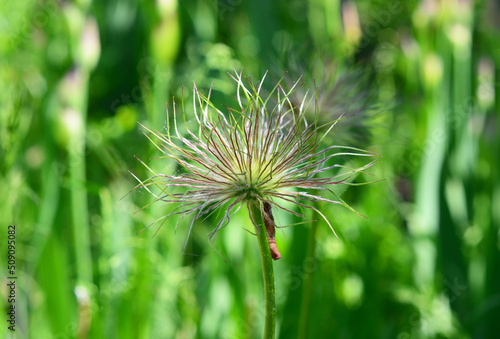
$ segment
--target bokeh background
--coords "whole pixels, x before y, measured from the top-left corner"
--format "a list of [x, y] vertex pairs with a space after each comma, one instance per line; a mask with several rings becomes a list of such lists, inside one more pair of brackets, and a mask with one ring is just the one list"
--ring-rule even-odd
[[343, 199], [369, 220], [341, 207], [319, 205], [343, 240], [339, 243], [323, 221], [305, 223], [286, 215], [278, 215], [280, 225], [293, 225], [276, 234], [283, 258], [275, 263], [278, 307], [278, 338], [497, 338], [500, 332], [500, 179], [498, 162], [500, 158], [500, 2], [467, 0], [319, 1], [166, 0], [150, 1], [117, 0], [103, 1], [22, 0], [0, 2], [0, 143], [1, 249], [6, 254], [7, 225], [16, 224], [17, 321], [15, 333], [10, 333], [5, 322], [7, 307], [6, 255], [0, 255], [2, 320], [0, 338], [260, 338], [263, 325], [263, 292], [256, 238], [243, 230], [249, 221], [242, 208], [214, 242], [226, 261], [208, 244], [207, 234], [213, 229], [216, 215], [196, 224], [183, 253], [190, 217], [177, 222], [169, 218], [154, 237], [159, 224], [136, 234], [169, 210], [160, 203], [145, 207], [153, 198], [143, 189], [126, 194], [138, 184], [129, 171], [143, 180], [152, 175], [133, 155], [158, 172], [172, 174], [178, 170], [172, 161], [165, 160], [141, 132], [137, 122], [161, 131], [166, 125], [166, 108], [175, 96], [178, 110], [184, 96], [187, 119], [192, 119], [192, 81], [200, 88], [213, 86], [213, 101], [220, 107], [235, 104], [236, 85], [227, 74], [235, 69], [257, 82], [268, 69], [267, 87], [285, 75], [287, 85], [303, 75], [297, 97], [317, 83], [321, 118], [328, 122], [344, 112], [351, 117], [338, 124], [324, 143], [357, 146], [381, 154], [383, 161], [353, 181], [385, 180], [374, 184], [339, 189]]

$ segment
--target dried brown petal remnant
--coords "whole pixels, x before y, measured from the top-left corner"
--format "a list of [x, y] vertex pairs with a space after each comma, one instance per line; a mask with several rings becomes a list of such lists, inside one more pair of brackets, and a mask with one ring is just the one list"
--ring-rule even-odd
[[272, 214], [271, 206], [268, 202], [264, 202], [264, 220], [267, 233], [271, 255], [274, 260], [277, 260], [281, 258], [281, 255], [277, 247], [275, 239], [275, 226], [274, 218]]

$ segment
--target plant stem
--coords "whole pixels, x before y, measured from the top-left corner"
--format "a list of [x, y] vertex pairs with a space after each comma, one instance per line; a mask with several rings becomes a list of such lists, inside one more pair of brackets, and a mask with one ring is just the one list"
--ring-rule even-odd
[[268, 237], [263, 218], [262, 213], [258, 205], [258, 202], [249, 202], [250, 206], [251, 216], [254, 221], [258, 226], [259, 232], [258, 237], [259, 249], [261, 258], [263, 279], [265, 298], [265, 318], [264, 339], [275, 339], [276, 308], [275, 299], [275, 287], [274, 276], [273, 261], [270, 250]]
[[71, 189], [70, 192], [71, 215], [73, 227], [73, 235], [75, 255], [77, 281], [77, 285], [82, 285], [88, 288], [93, 282], [91, 246], [87, 197], [87, 191], [85, 186], [86, 180], [86, 158], [85, 153], [87, 110], [88, 91], [89, 71], [79, 68], [66, 76], [69, 80], [75, 82], [74, 87], [81, 89], [71, 108], [81, 119], [80, 129], [71, 134], [67, 147], [69, 180]]

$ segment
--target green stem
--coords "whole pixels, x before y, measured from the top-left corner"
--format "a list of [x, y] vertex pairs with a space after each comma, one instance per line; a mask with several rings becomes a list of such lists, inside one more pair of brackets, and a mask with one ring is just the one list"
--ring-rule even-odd
[[79, 87], [81, 90], [78, 100], [75, 104], [74, 108], [81, 117], [81, 130], [71, 135], [71, 139], [68, 145], [68, 160], [70, 187], [70, 199], [72, 215], [75, 254], [77, 273], [77, 284], [83, 284], [87, 287], [92, 284], [92, 257], [90, 249], [90, 239], [89, 222], [86, 185], [85, 138], [86, 133], [88, 89], [89, 72], [82, 69], [81, 80]]
[[251, 216], [256, 224], [257, 224], [259, 229], [258, 240], [262, 266], [263, 279], [265, 296], [265, 320], [264, 339], [275, 339], [276, 308], [275, 299], [275, 288], [273, 262], [269, 246], [269, 242], [266, 229], [264, 223], [261, 210], [257, 204], [259, 202], [249, 202], [250, 206]]

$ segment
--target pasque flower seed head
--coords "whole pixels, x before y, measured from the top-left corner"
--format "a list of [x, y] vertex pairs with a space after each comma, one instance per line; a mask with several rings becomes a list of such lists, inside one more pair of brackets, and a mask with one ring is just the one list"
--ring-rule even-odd
[[[237, 108], [228, 108], [225, 113], [214, 106], [210, 99], [210, 91], [206, 97], [194, 86], [194, 113], [198, 129], [194, 131], [188, 128], [183, 110], [186, 131], [183, 135], [178, 129], [175, 101], [173, 107], [173, 117], [168, 110], [166, 134], [143, 127], [146, 135], [165, 156], [176, 161], [184, 171], [177, 175], [157, 174], [139, 184], [136, 188], [145, 188], [155, 196], [155, 201], [178, 205], [173, 211], [158, 220], [177, 215], [181, 218], [189, 213], [194, 215], [188, 233], [188, 238], [196, 220], [207, 216], [222, 207], [223, 215], [209, 236], [210, 244], [222, 228], [228, 224], [231, 216], [245, 205], [250, 213], [250, 204], [257, 204], [264, 220], [273, 258], [277, 260], [280, 256], [274, 239], [276, 226], [272, 211], [280, 209], [300, 217], [305, 218], [298, 210], [312, 209], [322, 216], [335, 234], [333, 227], [321, 211], [307, 203], [314, 201], [321, 201], [326, 203], [348, 205], [330, 189], [332, 185], [347, 184], [349, 177], [375, 164], [376, 159], [359, 168], [349, 168], [334, 162], [335, 158], [343, 155], [367, 157], [374, 157], [376, 154], [353, 147], [333, 145], [320, 150], [321, 140], [335, 125], [340, 118], [321, 126], [317, 125], [318, 118], [309, 124], [304, 113], [307, 107], [317, 103], [317, 95], [304, 95], [299, 107], [294, 107], [290, 99], [292, 92], [298, 88], [300, 79], [288, 90], [284, 90], [281, 79], [269, 94], [264, 97], [262, 87], [265, 77], [257, 85], [236, 72], [231, 76], [237, 84]], [[330, 192], [336, 200], [321, 196], [317, 192]], [[342, 168], [343, 172], [327, 176], [335, 168]], [[292, 209], [282, 202], [294, 203], [299, 209]], [[327, 130], [319, 137], [318, 132], [321, 128]], [[160, 190], [158, 194], [153, 192], [152, 187], [156, 187]], [[256, 220], [251, 219], [257, 231]], [[179, 187], [183, 188], [183, 192], [177, 192]], [[173, 118], [173, 127], [169, 126]]]

